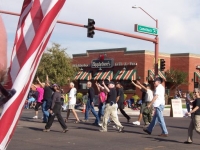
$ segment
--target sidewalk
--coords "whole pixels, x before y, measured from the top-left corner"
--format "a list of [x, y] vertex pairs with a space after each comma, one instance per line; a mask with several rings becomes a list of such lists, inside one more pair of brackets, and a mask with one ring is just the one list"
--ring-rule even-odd
[[[127, 114], [130, 115], [137, 115], [135, 116], [139, 115], [140, 111], [141, 110], [134, 110], [130, 108], [126, 107], [124, 109]], [[165, 108], [163, 112], [163, 115], [166, 116], [170, 116], [170, 108]], [[184, 107], [183, 109], [183, 114], [187, 111]], [[95, 107], [95, 110], [98, 111], [98, 107]], [[118, 113], [119, 114], [121, 114], [119, 110]]]

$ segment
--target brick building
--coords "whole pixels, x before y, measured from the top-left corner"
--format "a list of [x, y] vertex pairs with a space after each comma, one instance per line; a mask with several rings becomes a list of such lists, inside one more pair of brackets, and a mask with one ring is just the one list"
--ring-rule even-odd
[[[131, 84], [131, 80], [140, 79], [140, 83], [147, 82], [151, 83], [154, 78], [154, 52], [152, 51], [141, 50], [137, 51], [127, 51], [126, 48], [116, 48], [114, 49], [87, 50], [85, 54], [73, 54], [73, 65], [80, 68], [80, 70], [77, 74], [74, 79], [76, 86], [79, 92], [86, 93], [86, 82], [89, 80], [95, 83], [96, 81], [100, 82], [104, 79], [107, 83], [109, 78], [109, 80], [117, 81], [121, 82], [124, 87], [124, 92], [130, 97], [135, 91], [139, 96], [140, 92]], [[197, 69], [200, 64], [200, 55], [188, 54], [189, 53], [175, 54], [171, 54], [159, 53], [159, 59], [165, 59], [166, 65], [166, 70], [172, 68], [182, 70], [188, 72], [188, 85], [182, 85], [180, 88], [184, 91], [189, 91], [193, 90], [194, 86], [198, 86], [200, 75], [199, 70]], [[159, 71], [159, 76], [165, 79], [165, 72]]]

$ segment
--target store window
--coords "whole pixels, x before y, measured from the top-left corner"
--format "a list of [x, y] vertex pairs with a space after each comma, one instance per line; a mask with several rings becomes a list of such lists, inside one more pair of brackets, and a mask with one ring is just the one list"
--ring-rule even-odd
[[199, 88], [200, 86], [198, 82], [194, 82], [194, 88]]
[[130, 80], [120, 80], [121, 85], [123, 86], [124, 90], [131, 91], [136, 90], [135, 86], [132, 84]]
[[79, 84], [78, 89], [87, 89], [87, 81], [79, 81], [79, 82], [78, 86]]

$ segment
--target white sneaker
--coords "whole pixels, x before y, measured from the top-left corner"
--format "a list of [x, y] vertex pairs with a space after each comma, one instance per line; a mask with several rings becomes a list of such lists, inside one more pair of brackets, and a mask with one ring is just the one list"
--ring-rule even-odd
[[113, 128], [118, 129], [119, 129], [119, 127], [115, 125], [114, 124]]
[[102, 124], [101, 123], [98, 124], [101, 128]]
[[33, 119], [38, 119], [38, 116], [34, 116]]
[[140, 123], [139, 121], [137, 121], [133, 122], [134, 125], [138, 125], [139, 127]]

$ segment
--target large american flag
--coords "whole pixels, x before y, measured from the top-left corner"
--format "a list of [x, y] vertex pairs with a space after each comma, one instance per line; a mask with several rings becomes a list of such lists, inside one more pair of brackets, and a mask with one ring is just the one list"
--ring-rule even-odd
[[19, 20], [13, 49], [11, 59], [11, 63], [9, 73], [9, 80], [8, 87], [17, 90], [15, 94], [4, 106], [0, 118], [0, 150], [4, 150], [7, 148], [9, 141], [10, 141], [17, 123], [25, 102], [29, 89], [34, 77], [42, 55], [57, 21], [58, 15], [60, 11], [66, 0], [24, 0]]

